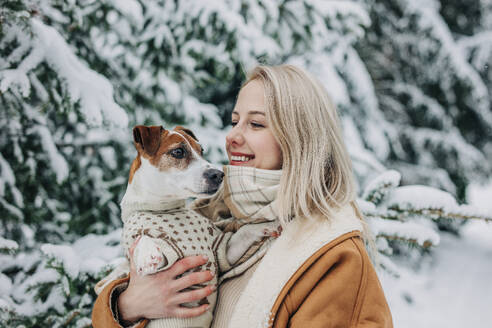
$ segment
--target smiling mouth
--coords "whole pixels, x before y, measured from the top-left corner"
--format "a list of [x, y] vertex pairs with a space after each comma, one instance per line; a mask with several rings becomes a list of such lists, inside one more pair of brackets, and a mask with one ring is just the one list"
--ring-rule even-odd
[[255, 156], [254, 155], [250, 156], [236, 156], [232, 155], [230, 161], [231, 163], [235, 162], [236, 163], [245, 163], [255, 158]]

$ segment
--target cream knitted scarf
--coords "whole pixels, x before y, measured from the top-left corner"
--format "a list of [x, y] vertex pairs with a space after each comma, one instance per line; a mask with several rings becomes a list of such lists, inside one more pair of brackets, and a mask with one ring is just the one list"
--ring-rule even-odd
[[225, 177], [223, 186], [224, 190], [223, 198], [224, 202], [231, 212], [232, 215], [235, 219], [235, 224], [239, 226], [245, 224], [249, 224], [259, 220], [266, 221], [271, 221], [276, 220], [278, 216], [275, 207], [275, 200], [277, 193], [282, 172], [281, 170], [264, 170], [251, 167], [231, 166], [224, 166]]
[[[281, 170], [267, 170], [250, 167], [234, 166], [223, 166], [224, 178], [222, 187], [212, 199], [196, 201], [194, 205], [199, 212], [208, 217], [216, 220], [215, 224], [225, 232], [235, 232], [245, 225], [255, 225], [257, 229], [271, 229], [273, 221], [279, 223], [272, 226], [280, 227], [275, 201], [282, 172]], [[271, 236], [266, 236], [261, 240], [251, 245], [247, 252], [222, 275], [221, 280], [239, 275], [263, 257], [272, 240], [280, 234], [282, 229], [278, 228], [271, 232]], [[220, 258], [224, 258], [223, 254], [218, 254]], [[216, 218], [218, 212], [220, 217]]]

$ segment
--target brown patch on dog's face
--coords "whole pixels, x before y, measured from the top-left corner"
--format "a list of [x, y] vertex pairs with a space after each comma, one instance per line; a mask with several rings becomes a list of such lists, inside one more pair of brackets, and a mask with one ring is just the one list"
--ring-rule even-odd
[[161, 139], [159, 148], [153, 156], [149, 156], [146, 154], [141, 154], [144, 158], [148, 159], [150, 163], [161, 171], [166, 171], [172, 168], [183, 170], [187, 168], [194, 159], [193, 153], [184, 136], [177, 133], [166, 133], [166, 135], [161, 135]]
[[174, 129], [174, 131], [181, 131], [192, 137], [197, 143], [198, 141], [198, 139], [191, 130], [186, 128], [182, 126], [176, 126]]
[[129, 177], [129, 183], [131, 183], [134, 175], [141, 165], [141, 155], [148, 156], [156, 152], [160, 145], [161, 136], [163, 132], [168, 133], [162, 126], [151, 126], [149, 127], [141, 125], [133, 127], [133, 132], [134, 144], [138, 154], [132, 163], [130, 170]]
[[165, 129], [161, 126], [137, 126], [133, 129], [134, 143], [137, 150], [138, 154], [131, 166], [130, 173], [129, 182], [131, 182], [135, 173], [141, 165], [141, 157], [147, 159], [150, 163], [161, 171], [165, 171], [174, 168], [181, 170], [185, 170], [196, 157], [193, 150], [201, 156], [203, 152], [201, 145], [197, 141], [195, 135], [189, 130], [180, 126], [175, 128], [173, 133]]
[[203, 149], [199, 143], [198, 140], [191, 130], [185, 128], [181, 126], [178, 126], [174, 128], [174, 132], [175, 131], [183, 135], [195, 151], [201, 156], [203, 155]]
[[133, 128], [133, 133], [134, 143], [137, 150], [140, 154], [146, 154], [151, 156], [155, 154], [158, 149], [159, 149], [162, 135], [169, 132], [161, 126], [149, 126], [138, 125]]

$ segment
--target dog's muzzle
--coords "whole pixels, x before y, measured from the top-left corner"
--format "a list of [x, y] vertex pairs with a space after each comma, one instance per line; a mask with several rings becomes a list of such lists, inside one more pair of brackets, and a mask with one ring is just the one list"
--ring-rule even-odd
[[207, 169], [204, 173], [203, 175], [205, 179], [207, 184], [207, 188], [206, 192], [209, 194], [212, 194], [216, 192], [222, 182], [224, 175], [225, 174], [221, 171], [216, 169]]

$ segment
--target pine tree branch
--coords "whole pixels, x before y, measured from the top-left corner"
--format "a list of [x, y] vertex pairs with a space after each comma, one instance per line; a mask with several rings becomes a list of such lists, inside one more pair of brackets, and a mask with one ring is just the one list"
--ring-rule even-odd
[[81, 313], [78, 311], [74, 311], [67, 319], [64, 324], [64, 326], [68, 326], [71, 321]]
[[380, 213], [378, 212], [365, 212], [363, 213], [366, 218], [381, 218], [387, 220], [404, 222], [407, 221], [402, 218], [403, 216], [399, 213], [395, 211], [388, 210]]
[[423, 243], [419, 243], [417, 239], [411, 238], [406, 238], [398, 236], [385, 234], [378, 234], [377, 237], [381, 237], [386, 239], [389, 240], [403, 242], [408, 243], [414, 246], [417, 246], [424, 249], [427, 249], [434, 245], [431, 241], [427, 240], [426, 239]]
[[492, 222], [492, 217], [488, 217], [480, 215], [476, 215], [474, 214], [468, 215], [457, 212], [449, 212], [442, 209], [434, 209], [430, 208], [422, 209], [411, 209], [405, 208], [405, 209], [395, 206], [390, 209], [403, 213], [408, 213], [408, 216], [413, 216], [417, 215], [425, 217], [429, 217], [434, 220], [441, 219], [457, 219], [466, 220], [470, 219], [477, 220], [482, 220], [488, 222]]

